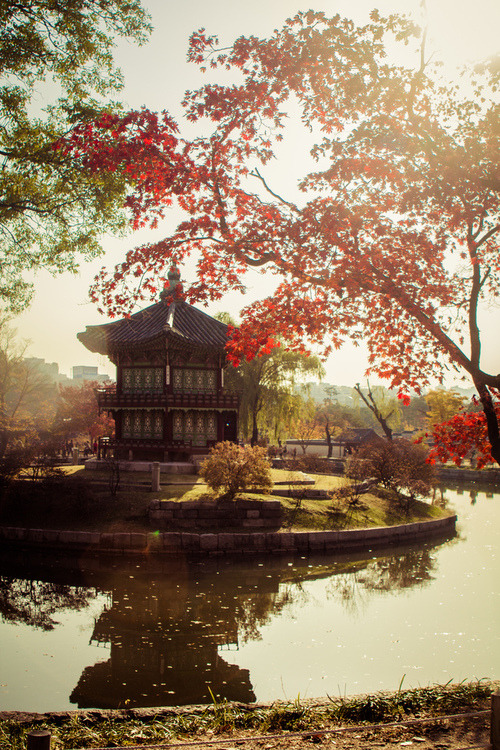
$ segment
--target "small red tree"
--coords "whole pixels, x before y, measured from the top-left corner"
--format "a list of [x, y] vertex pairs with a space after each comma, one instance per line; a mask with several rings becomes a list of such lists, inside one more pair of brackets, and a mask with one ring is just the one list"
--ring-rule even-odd
[[57, 429], [69, 434], [87, 434], [91, 443], [99, 436], [112, 436], [114, 432], [114, 420], [105, 413], [100, 414], [95, 391], [99, 384], [95, 382], [85, 381], [81, 387], [67, 386], [61, 386], [60, 391], [61, 400], [56, 419]]
[[[299, 350], [312, 343], [319, 345], [324, 353], [348, 340], [365, 342], [369, 350], [369, 371], [388, 380], [405, 400], [411, 387], [418, 392], [443, 376], [446, 368], [465, 371], [475, 384], [485, 415], [492, 457], [500, 464], [500, 433], [490, 390], [500, 389], [500, 377], [482, 367], [478, 310], [481, 302], [500, 295], [500, 211], [498, 68], [487, 64], [467, 70], [468, 87], [461, 91], [455, 80], [446, 80], [437, 55], [428, 52], [425, 32], [406, 16], [381, 17], [374, 10], [368, 23], [359, 27], [349, 19], [309, 11], [299, 13], [267, 39], [240, 37], [232, 46], [219, 49], [218, 40], [201, 30], [191, 36], [188, 58], [203, 69], [235, 71], [235, 85], [208, 84], [186, 94], [184, 103], [187, 120], [212, 122], [212, 133], [190, 141], [177, 139], [175, 123], [146, 113], [135, 113], [79, 127], [60, 146], [91, 169], [121, 169], [138, 179], [138, 187], [128, 202], [135, 226], [154, 222], [173, 201], [187, 216], [168, 238], [131, 251], [114, 273], [101, 272], [91, 293], [113, 314], [154, 293], [167, 268], [197, 254], [197, 281], [185, 292], [189, 301], [219, 299], [227, 290], [244, 290], [244, 274], [250, 267], [266, 270], [282, 279], [273, 295], [244, 309], [242, 326], [234, 334], [229, 355], [235, 362], [269, 348], [277, 335]], [[305, 132], [303, 142], [316, 164], [298, 180], [299, 194], [281, 195], [263, 170], [279, 153], [279, 142], [287, 132], [290, 103], [299, 107]], [[399, 44], [414, 50], [413, 62], [405, 65], [389, 56]]]

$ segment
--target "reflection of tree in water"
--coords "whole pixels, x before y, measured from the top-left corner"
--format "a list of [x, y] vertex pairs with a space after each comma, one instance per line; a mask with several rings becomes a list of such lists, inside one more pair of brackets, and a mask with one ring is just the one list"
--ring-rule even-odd
[[442, 508], [446, 508], [448, 504], [448, 500], [444, 486], [439, 485], [434, 488], [432, 499], [432, 504]]
[[327, 598], [338, 598], [348, 613], [352, 614], [356, 614], [363, 610], [368, 598], [367, 592], [358, 578], [358, 571], [354, 570], [348, 573], [342, 573], [332, 577], [328, 583], [326, 591]]
[[395, 555], [389, 558], [381, 558], [370, 563], [361, 575], [361, 582], [366, 589], [373, 591], [395, 591], [424, 585], [434, 579], [434, 575], [436, 568], [436, 557], [426, 548], [410, 550], [402, 555]]
[[425, 547], [413, 549], [404, 553], [378, 558], [364, 564], [351, 572], [332, 577], [327, 588], [327, 594], [331, 597], [339, 597], [347, 610], [353, 613], [358, 612], [364, 608], [370, 596], [375, 593], [398, 591], [425, 585], [434, 579], [437, 562], [432, 549]]
[[287, 607], [296, 602], [298, 590], [297, 586], [290, 584], [282, 584], [276, 592], [265, 594], [255, 598], [241, 600], [238, 604], [235, 614], [239, 635], [239, 642], [244, 643], [255, 640], [261, 640], [260, 628], [267, 624], [272, 616], [278, 615]]
[[15, 578], [8, 576], [0, 576], [0, 615], [5, 621], [32, 626], [48, 631], [52, 630], [58, 624], [53, 615], [57, 612], [65, 610], [81, 610], [88, 606], [90, 600], [95, 598], [96, 594], [95, 590], [84, 587], [77, 587], [55, 583]]
[[469, 494], [470, 504], [474, 506], [477, 502], [481, 500], [481, 495], [488, 497], [490, 494], [494, 493], [496, 485], [490, 483], [489, 484], [487, 478], [484, 483], [474, 481], [466, 484], [463, 482], [450, 482], [448, 481], [446, 485], [440, 485], [439, 490], [445, 506], [447, 506], [449, 501], [445, 493], [449, 490], [460, 496]]

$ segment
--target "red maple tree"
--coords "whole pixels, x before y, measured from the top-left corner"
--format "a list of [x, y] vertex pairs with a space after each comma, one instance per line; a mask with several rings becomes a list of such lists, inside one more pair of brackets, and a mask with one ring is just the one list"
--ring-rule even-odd
[[83, 434], [87, 435], [91, 445], [99, 436], [114, 436], [114, 420], [106, 413], [100, 413], [95, 390], [101, 386], [98, 382], [85, 381], [81, 386], [60, 386], [60, 393], [61, 399], [55, 425], [64, 436]]
[[[426, 442], [432, 444], [428, 459], [430, 463], [435, 463], [437, 459], [443, 463], [452, 461], [459, 467], [466, 458], [474, 461], [477, 468], [480, 469], [494, 461], [489, 439], [487, 418], [484, 410], [474, 412], [463, 412], [439, 424], [435, 424], [425, 436]], [[497, 422], [500, 421], [500, 402], [493, 399], [493, 407], [495, 411]]]
[[[273, 295], [243, 309], [243, 323], [233, 336], [229, 355], [236, 361], [272, 346], [271, 331], [299, 348], [317, 344], [325, 354], [348, 339], [368, 345], [370, 372], [389, 380], [405, 401], [410, 388], [419, 391], [441, 377], [447, 367], [467, 372], [474, 382], [484, 411], [492, 456], [500, 463], [500, 438], [492, 394], [500, 390], [500, 377], [482, 369], [478, 309], [481, 302], [499, 296], [499, 105], [495, 99], [500, 74], [493, 64], [469, 69], [465, 89], [445, 80], [443, 70], [426, 48], [426, 34], [410, 19], [396, 15], [382, 19], [375, 10], [366, 25], [357, 26], [349, 19], [311, 12], [299, 13], [269, 38], [241, 37], [230, 47], [219, 49], [218, 39], [200, 30], [190, 38], [189, 59], [203, 69], [235, 71], [234, 85], [210, 83], [184, 95], [186, 119], [210, 125], [211, 133], [192, 140], [181, 139], [172, 118], [141, 111], [76, 129], [62, 146], [93, 169], [125, 169], [138, 185], [129, 200], [135, 226], [154, 222], [173, 201], [185, 212], [185, 218], [165, 240], [134, 249], [112, 273], [100, 272], [91, 293], [110, 314], [126, 312], [127, 306], [153, 294], [171, 266], [194, 254], [197, 258], [197, 279], [185, 293], [189, 302], [218, 299], [229, 290], [244, 290], [245, 272], [258, 267], [278, 276], [281, 282]], [[302, 123], [311, 133], [304, 143], [316, 163], [298, 183], [302, 198], [278, 194], [266, 173], [286, 133], [290, 107], [300, 108]], [[402, 44], [413, 63], [391, 62], [388, 54]]]

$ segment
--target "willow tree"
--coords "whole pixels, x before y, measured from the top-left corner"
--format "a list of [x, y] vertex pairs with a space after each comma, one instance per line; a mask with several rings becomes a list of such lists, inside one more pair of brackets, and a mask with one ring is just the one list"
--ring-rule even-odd
[[226, 374], [226, 385], [240, 393], [240, 428], [245, 438], [249, 438], [253, 446], [267, 427], [277, 441], [281, 438], [295, 416], [299, 415], [304, 399], [297, 390], [297, 386], [305, 377], [320, 378], [324, 375], [324, 369], [319, 358], [315, 356], [308, 356], [299, 352], [287, 350], [283, 347], [274, 347], [271, 352], [241, 362], [237, 368], [229, 367]]

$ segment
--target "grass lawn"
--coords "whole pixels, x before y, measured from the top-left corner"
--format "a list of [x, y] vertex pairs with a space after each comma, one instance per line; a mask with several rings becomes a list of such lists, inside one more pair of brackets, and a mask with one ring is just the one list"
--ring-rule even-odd
[[[59, 529], [112, 531], [151, 531], [146, 511], [152, 499], [179, 500], [214, 499], [213, 494], [197, 475], [161, 474], [161, 491], [153, 493], [150, 488], [151, 478], [150, 473], [122, 473], [117, 494], [113, 497], [110, 491], [109, 474], [105, 471], [92, 471], [72, 466], [63, 468], [63, 477], [46, 483], [30, 482], [15, 483], [0, 496], [0, 525]], [[409, 517], [395, 511], [387, 500], [372, 493], [362, 494], [360, 504], [351, 509], [328, 499], [297, 499], [271, 497], [281, 500], [284, 511], [283, 530], [327, 529], [391, 525], [440, 517], [448, 514], [445, 509], [418, 501]], [[304, 486], [333, 491], [344, 484], [343, 478], [329, 475], [309, 475], [272, 469], [272, 477], [276, 488], [297, 489]], [[269, 495], [242, 493], [239, 497], [258, 499], [271, 499]], [[301, 485], [306, 478], [313, 479], [315, 484]]]

